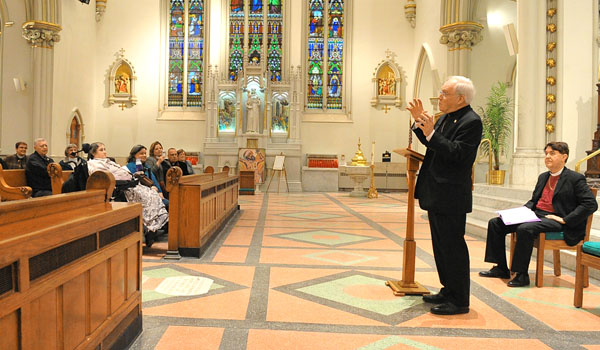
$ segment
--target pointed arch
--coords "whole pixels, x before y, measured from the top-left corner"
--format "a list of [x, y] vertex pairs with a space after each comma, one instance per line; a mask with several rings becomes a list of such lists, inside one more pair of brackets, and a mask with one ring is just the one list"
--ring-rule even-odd
[[80, 149], [85, 138], [84, 129], [84, 125], [82, 117], [80, 112], [78, 108], [74, 108], [72, 111], [68, 120], [66, 135], [66, 144], [76, 144]]
[[419, 93], [423, 75], [426, 64], [428, 62], [431, 69], [431, 79], [432, 89], [431, 93], [435, 96], [437, 95], [437, 90], [441, 87], [441, 82], [438, 69], [433, 55], [430, 46], [426, 43], [424, 43], [421, 48], [417, 62], [417, 66], [415, 72], [415, 82], [413, 92], [414, 99], [415, 98], [419, 97]]

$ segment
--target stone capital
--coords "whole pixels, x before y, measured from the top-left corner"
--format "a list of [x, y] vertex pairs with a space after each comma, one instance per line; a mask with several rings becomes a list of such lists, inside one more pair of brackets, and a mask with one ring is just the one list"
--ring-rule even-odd
[[60, 37], [58, 33], [62, 28], [61, 26], [56, 24], [42, 21], [31, 21], [23, 24], [23, 29], [22, 34], [25, 39], [34, 47], [53, 48], [54, 44], [60, 41]]
[[481, 34], [481, 31], [483, 27], [481, 24], [474, 22], [457, 22], [442, 26], [440, 29], [441, 34], [440, 43], [448, 46], [448, 50], [455, 50], [468, 49], [480, 42], [483, 38]]

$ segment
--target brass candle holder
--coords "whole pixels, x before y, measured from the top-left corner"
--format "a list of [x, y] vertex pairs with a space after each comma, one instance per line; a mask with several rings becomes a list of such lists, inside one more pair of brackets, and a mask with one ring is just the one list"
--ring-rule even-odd
[[370, 187], [367, 195], [369, 199], [376, 198], [378, 198], [378, 193], [376, 188], [374, 184], [374, 171], [375, 165], [373, 164], [370, 165], [371, 173], [371, 178]]

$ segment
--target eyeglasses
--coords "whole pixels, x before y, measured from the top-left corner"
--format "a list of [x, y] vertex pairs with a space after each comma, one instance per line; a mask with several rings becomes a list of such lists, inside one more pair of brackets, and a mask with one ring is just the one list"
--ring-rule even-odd
[[453, 95], [454, 95], [456, 94], [451, 94], [446, 92], [442, 90], [440, 90], [439, 92], [438, 90], [438, 95], [445, 98], [445, 97]]

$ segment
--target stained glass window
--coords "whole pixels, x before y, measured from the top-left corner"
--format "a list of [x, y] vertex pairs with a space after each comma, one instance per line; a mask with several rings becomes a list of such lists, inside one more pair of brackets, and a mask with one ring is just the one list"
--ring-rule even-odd
[[270, 75], [270, 79], [273, 81], [281, 81], [281, 64], [282, 52], [281, 48], [283, 19], [282, 13], [281, 0], [268, 0], [268, 42], [267, 57], [268, 61], [267, 64]]
[[[343, 109], [343, 81], [344, 25], [344, 0], [308, 0], [308, 7], [308, 33], [307, 92], [307, 109], [318, 109], [339, 110]], [[324, 28], [324, 21], [327, 21], [327, 28]]]
[[202, 107], [203, 103], [204, 65], [204, 37], [205, 33], [204, 0], [170, 0], [169, 44], [168, 97], [168, 106]]
[[243, 70], [243, 54], [244, 22], [244, 0], [231, 0], [230, 5], [230, 24], [229, 43], [230, 47], [229, 60], [229, 79], [237, 82], [239, 71]]
[[261, 51], [263, 40], [263, 27], [264, 23], [263, 18], [263, 0], [251, 0], [250, 2], [248, 28], [248, 40], [247, 47], [249, 48], [248, 63], [255, 65], [259, 64], [261, 60]]
[[[269, 79], [276, 82], [282, 80], [283, 40], [284, 17], [283, 10], [284, 0], [229, 0], [229, 79], [236, 82], [245, 65], [252, 66], [261, 66], [261, 63], [265, 63]], [[244, 53], [248, 59], [244, 60]], [[245, 40], [245, 32], [247, 35]]]

